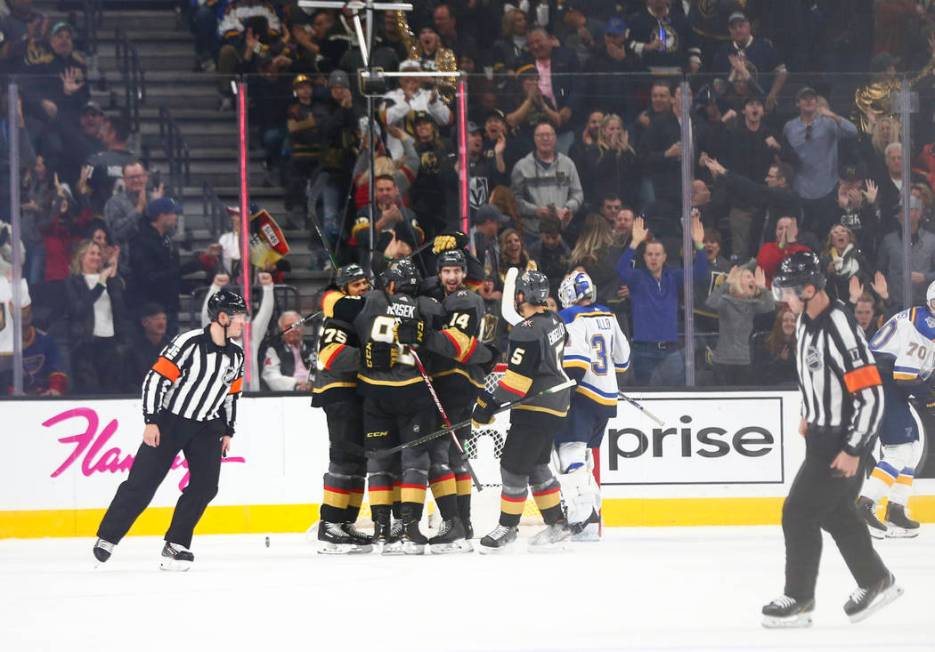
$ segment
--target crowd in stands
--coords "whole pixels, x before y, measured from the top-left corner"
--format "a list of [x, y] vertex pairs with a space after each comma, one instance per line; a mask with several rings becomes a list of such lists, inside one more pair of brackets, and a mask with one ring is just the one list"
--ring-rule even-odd
[[[243, 78], [250, 84], [250, 120], [271, 178], [284, 187], [287, 213], [276, 218], [288, 228], [305, 230], [314, 243], [313, 268], [358, 261], [380, 271], [390, 259], [414, 255], [431, 272], [440, 237], [471, 247], [479, 263], [478, 292], [496, 312], [508, 268], [543, 270], [555, 291], [565, 273], [581, 267], [597, 282], [599, 301], [612, 309], [632, 341], [634, 385], [677, 385], [684, 382], [683, 264], [693, 267], [698, 384], [790, 384], [794, 378], [794, 319], [785, 306], [773, 302], [769, 286], [783, 258], [809, 248], [823, 256], [832, 294], [849, 305], [868, 336], [903, 305], [901, 288], [908, 283], [916, 305], [935, 276], [933, 110], [923, 74], [911, 152], [902, 152], [900, 120], [891, 107], [858, 115], [853, 92], [871, 82], [890, 84], [905, 72], [912, 78], [932, 60], [935, 11], [915, 0], [817, 0], [810, 2], [655, 0], [424, 0], [402, 19], [394, 12], [376, 12], [372, 65], [401, 74], [376, 98], [375, 161], [369, 161], [367, 103], [357, 80], [362, 61], [350, 12], [252, 0], [192, 0], [185, 8], [195, 40], [196, 66], [217, 89], [220, 112], [234, 108], [231, 80]], [[171, 194], [128, 149], [126, 124], [89, 101], [84, 60], [73, 47], [71, 26], [37, 24], [24, 0], [10, 0], [11, 13], [1, 20], [3, 69], [46, 74], [45, 81], [24, 87], [21, 130], [25, 266], [34, 322], [68, 345], [68, 391], [104, 387], [97, 358], [134, 340], [151, 348], [178, 328], [178, 296], [186, 287], [173, 233], [179, 210]], [[264, 387], [305, 391], [309, 358], [294, 330], [260, 357]], [[456, 104], [449, 80], [407, 76], [405, 72], [449, 71], [451, 63], [470, 74], [466, 146], [469, 230], [462, 234]], [[189, 264], [215, 280], [240, 266], [236, 229]], [[902, 188], [909, 184], [910, 278], [903, 278]], [[690, 195], [690, 233], [683, 235], [683, 194]], [[285, 312], [272, 322], [286, 329], [300, 317]], [[684, 157], [690, 157], [693, 176], [683, 188]], [[693, 246], [692, 261], [682, 261], [683, 238]], [[901, 175], [904, 154], [913, 164], [910, 180]], [[64, 311], [68, 327], [56, 333], [54, 321]], [[312, 234], [319, 223], [325, 242]]]

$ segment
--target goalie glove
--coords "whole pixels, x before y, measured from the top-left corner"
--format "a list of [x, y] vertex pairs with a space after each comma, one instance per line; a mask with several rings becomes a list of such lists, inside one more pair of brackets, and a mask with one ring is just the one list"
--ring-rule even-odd
[[491, 423], [499, 406], [494, 397], [491, 393], [485, 390], [478, 394], [472, 414], [472, 427], [478, 428]]
[[392, 368], [396, 364], [399, 354], [398, 348], [395, 344], [371, 341], [366, 344], [365, 349], [364, 364], [367, 369], [377, 371], [386, 371]]
[[395, 332], [397, 342], [404, 345], [418, 346], [423, 343], [425, 336], [425, 322], [420, 319], [401, 319], [397, 326]]

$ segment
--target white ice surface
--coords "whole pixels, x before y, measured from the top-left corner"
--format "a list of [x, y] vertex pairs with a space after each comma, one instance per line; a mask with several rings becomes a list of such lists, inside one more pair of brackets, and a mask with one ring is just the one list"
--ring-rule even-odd
[[525, 552], [522, 539], [515, 554], [496, 557], [469, 555], [405, 558], [320, 556], [301, 535], [270, 535], [271, 547], [265, 547], [263, 535], [195, 537], [196, 564], [188, 574], [159, 572], [160, 539], [127, 538], [104, 567], [94, 570], [90, 539], [0, 540], [0, 650], [11, 652], [42, 650], [108, 652], [215, 650], [284, 651], [335, 651], [570, 650], [734, 651], [841, 650], [935, 651], [935, 526], [927, 526], [916, 540], [887, 540], [876, 546], [906, 592], [902, 598], [861, 624], [850, 625], [841, 608], [854, 584], [832, 542], [827, 537], [817, 592], [816, 625], [810, 630], [767, 631], [760, 627], [760, 606], [782, 592], [784, 558], [781, 531], [776, 527], [611, 529], [598, 544], [577, 544], [566, 553], [535, 555]]

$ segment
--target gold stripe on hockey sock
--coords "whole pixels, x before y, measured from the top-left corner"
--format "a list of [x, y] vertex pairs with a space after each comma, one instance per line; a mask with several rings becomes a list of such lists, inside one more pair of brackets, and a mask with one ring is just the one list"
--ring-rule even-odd
[[348, 504], [348, 506], [355, 508], [359, 508], [363, 501], [363, 495], [364, 493], [362, 489], [353, 489], [355, 490], [350, 490]]
[[895, 478], [894, 478], [884, 471], [878, 467], [877, 467], [872, 470], [871, 477], [879, 480], [886, 484], [887, 486], [891, 486], [894, 482]]
[[386, 506], [392, 506], [394, 490], [392, 486], [374, 486], [372, 483], [369, 489], [369, 501], [371, 506], [379, 505]]
[[456, 494], [457, 492], [457, 486], [454, 474], [449, 473], [449, 474], [438, 477], [431, 480], [430, 484], [433, 496], [437, 499]]
[[400, 483], [396, 482], [392, 488], [393, 498], [392, 503], [399, 503], [401, 500], [401, 494]]
[[470, 496], [472, 492], [472, 480], [470, 474], [458, 474], [456, 477], [456, 491], [459, 496]]
[[400, 484], [400, 501], [403, 503], [411, 503], [424, 504], [426, 491], [426, 487], [421, 485], [409, 484]]
[[555, 486], [555, 487], [538, 492], [534, 492], [533, 495], [535, 502], [540, 511], [543, 512], [548, 509], [555, 507], [560, 504], [560, 499], [561, 495], [559, 486]]
[[338, 509], [345, 509], [349, 503], [350, 495], [348, 490], [324, 485], [323, 498], [323, 503], [328, 506]]
[[522, 515], [524, 511], [526, 500], [526, 495], [518, 496], [509, 496], [505, 494], [501, 494], [501, 511], [506, 514], [516, 516]]
[[905, 474], [900, 474], [897, 478], [895, 482], [902, 485], [911, 486], [913, 482], [913, 476]]

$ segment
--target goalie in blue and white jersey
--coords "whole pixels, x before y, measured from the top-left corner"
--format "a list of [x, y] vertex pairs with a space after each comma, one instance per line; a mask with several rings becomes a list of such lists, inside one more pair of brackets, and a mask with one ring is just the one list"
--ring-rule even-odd
[[[857, 506], [873, 537], [913, 537], [918, 535], [920, 525], [906, 515], [906, 508], [911, 492], [915, 469], [920, 460], [922, 449], [919, 428], [910, 411], [910, 400], [914, 397], [924, 404], [931, 403], [933, 375], [935, 367], [935, 281], [926, 292], [926, 305], [913, 307], [898, 313], [885, 323], [870, 341], [870, 347], [877, 361], [883, 382], [885, 405], [880, 431], [882, 457], [864, 484]], [[884, 497], [889, 498], [883, 523], [876, 516], [877, 503]]]
[[599, 448], [609, 419], [616, 415], [619, 390], [618, 378], [629, 369], [630, 347], [614, 315], [608, 308], [594, 303], [597, 288], [586, 272], [574, 271], [565, 278], [559, 287], [559, 299], [563, 307], [560, 315], [565, 323], [568, 335], [564, 352], [563, 365], [565, 373], [577, 382], [565, 428], [557, 435], [555, 443], [559, 476], [568, 519], [576, 540], [592, 540], [598, 538], [601, 503], [599, 487], [592, 473], [593, 457], [588, 449]]

